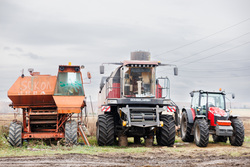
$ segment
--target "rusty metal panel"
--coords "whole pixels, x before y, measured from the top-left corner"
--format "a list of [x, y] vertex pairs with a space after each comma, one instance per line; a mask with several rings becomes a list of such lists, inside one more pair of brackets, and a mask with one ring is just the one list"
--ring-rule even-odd
[[84, 105], [84, 101], [85, 97], [83, 96], [53, 96], [53, 97], [58, 108], [58, 113], [80, 113], [81, 111], [82, 106]]
[[55, 104], [53, 98], [54, 91], [56, 82], [56, 76], [42, 75], [38, 76], [33, 76], [19, 77], [9, 90], [8, 92], [8, 96], [12, 101], [14, 106], [31, 106], [36, 105], [34, 106], [40, 105], [45, 106], [49, 105], [53, 105]]

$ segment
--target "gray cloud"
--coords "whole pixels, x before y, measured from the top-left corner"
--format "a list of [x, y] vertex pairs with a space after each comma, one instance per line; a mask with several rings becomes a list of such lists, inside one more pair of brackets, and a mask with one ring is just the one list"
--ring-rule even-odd
[[[227, 91], [236, 93], [236, 102], [249, 102], [250, 98], [247, 92], [250, 92], [250, 79], [249, 72], [250, 62], [249, 55], [250, 51], [249, 44], [209, 58], [206, 57], [234, 47], [250, 40], [249, 35], [204, 52], [197, 54], [202, 51], [227, 41], [248, 32], [250, 25], [250, 21], [246, 22], [193, 44], [158, 56], [157, 55], [194, 41], [248, 18], [249, 14], [249, 1], [242, 0], [238, 2], [229, 0], [200, 2], [195, 0], [174, 2], [165, 0], [155, 1], [146, 0], [142, 5], [140, 1], [117, 1], [109, 0], [104, 2], [100, 1], [75, 1], [71, 2], [51, 1], [15, 1], [9, 0], [0, 2], [0, 45], [2, 49], [0, 66], [2, 82], [0, 86], [6, 91], [20, 74], [21, 68], [26, 70], [31, 67], [43, 74], [49, 74], [56, 75], [59, 64], [66, 64], [70, 61], [74, 64], [82, 64], [86, 67], [83, 72], [85, 76], [87, 71], [92, 72], [92, 85], [85, 85], [86, 94], [91, 95], [93, 100], [97, 100], [97, 95], [101, 76], [98, 70], [99, 65], [104, 62], [119, 62], [129, 58], [130, 51], [141, 50], [151, 51], [152, 59], [166, 63], [175, 63], [179, 68], [179, 77], [174, 77], [172, 68], [158, 68], [159, 77], [168, 75], [171, 80], [171, 97], [176, 101], [190, 101], [189, 92], [195, 89], [217, 90], [221, 87]], [[109, 74], [117, 66], [107, 65], [105, 76]], [[6, 94], [1, 93], [1, 98], [6, 98]], [[194, 54], [196, 55], [187, 59], [183, 59]], [[8, 70], [8, 75], [2, 72]], [[194, 63], [189, 63], [204, 58]]]

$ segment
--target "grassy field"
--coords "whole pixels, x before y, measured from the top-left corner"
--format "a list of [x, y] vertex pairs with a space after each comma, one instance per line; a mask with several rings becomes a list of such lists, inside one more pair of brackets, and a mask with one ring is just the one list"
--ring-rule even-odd
[[[6, 115], [1, 114], [0, 117], [0, 157], [26, 156], [47, 156], [61, 154], [68, 154], [75, 153], [92, 155], [109, 154], [125, 154], [142, 155], [146, 153], [155, 152], [162, 152], [179, 156], [185, 156], [189, 154], [196, 154], [200, 153], [204, 154], [207, 152], [214, 152], [218, 156], [231, 156], [238, 157], [246, 155], [249, 156], [250, 152], [250, 118], [246, 117], [242, 118], [245, 128], [245, 141], [242, 147], [234, 147], [230, 145], [229, 141], [226, 143], [213, 143], [211, 136], [209, 142], [208, 147], [204, 148], [199, 148], [193, 143], [186, 143], [182, 142], [180, 138], [176, 136], [176, 141], [174, 147], [161, 147], [157, 146], [151, 147], [145, 147], [143, 144], [139, 145], [133, 145], [133, 139], [129, 138], [129, 147], [120, 147], [116, 146], [102, 147], [97, 146], [96, 138], [94, 137], [95, 133], [95, 127], [96, 117], [89, 118], [87, 123], [90, 133], [93, 136], [88, 138], [92, 146], [81, 146], [81, 145], [70, 147], [63, 146], [57, 143], [56, 142], [48, 145], [45, 141], [39, 140], [29, 141], [29, 143], [25, 142], [24, 143], [22, 148], [12, 148], [8, 143], [4, 136], [4, 135], [8, 135], [8, 126], [10, 122], [14, 118], [13, 115]], [[19, 120], [23, 119], [19, 114], [16, 118]]]

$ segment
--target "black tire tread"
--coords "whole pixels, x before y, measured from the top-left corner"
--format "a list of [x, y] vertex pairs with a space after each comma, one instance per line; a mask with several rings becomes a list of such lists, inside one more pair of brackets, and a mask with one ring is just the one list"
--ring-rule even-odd
[[229, 137], [230, 142], [232, 146], [242, 146], [244, 141], [244, 126], [241, 120], [237, 118], [233, 118], [235, 119], [231, 119], [232, 124], [233, 128], [233, 136], [231, 137]]
[[[193, 142], [194, 140], [194, 136], [192, 135], [191, 134], [193, 126], [193, 125], [194, 124], [190, 123], [187, 122], [187, 128], [186, 133], [183, 137], [182, 130], [181, 131], [181, 137], [183, 142]], [[185, 114], [187, 120], [188, 120], [187, 114], [188, 113], [184, 112], [182, 114], [182, 118], [184, 115]], [[181, 125], [183, 122], [184, 121], [181, 121]]]
[[22, 127], [21, 125], [16, 123], [17, 122], [13, 122], [10, 124], [9, 131], [9, 136], [8, 140], [11, 146], [16, 147], [21, 147], [22, 145]]
[[77, 143], [77, 125], [76, 121], [72, 120], [73, 121], [67, 121], [65, 125], [65, 137], [66, 145], [76, 145]]
[[175, 124], [174, 119], [172, 115], [161, 115], [160, 120], [163, 121], [164, 124], [163, 127], [160, 128], [158, 133], [157, 135], [157, 139], [158, 145], [167, 146], [173, 146], [175, 141]]
[[200, 147], [207, 147], [209, 140], [209, 131], [207, 123], [205, 119], [199, 119], [195, 121], [195, 132], [193, 133], [196, 133], [196, 126], [199, 126], [200, 132], [200, 141], [197, 141], [195, 137], [195, 139], [196, 145]]
[[115, 134], [114, 124], [114, 120], [112, 115], [104, 114], [98, 116], [97, 129], [100, 132], [96, 133], [100, 135], [97, 137], [98, 141], [97, 141], [99, 146], [109, 146], [114, 144]]

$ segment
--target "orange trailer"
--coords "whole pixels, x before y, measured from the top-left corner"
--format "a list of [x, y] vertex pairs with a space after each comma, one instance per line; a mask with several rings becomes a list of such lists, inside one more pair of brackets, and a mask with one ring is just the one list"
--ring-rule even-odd
[[[20, 76], [8, 91], [8, 96], [12, 102], [11, 107], [16, 108], [21, 108], [23, 112], [23, 122], [13, 121], [10, 125], [8, 142], [13, 146], [21, 147], [23, 139], [47, 139], [52, 138], [56, 139], [65, 138], [67, 144], [77, 144], [77, 132], [83, 132], [81, 127], [82, 123], [82, 109], [86, 106], [82, 75], [80, 66], [60, 65], [59, 67], [57, 76], [45, 75], [41, 75], [37, 72], [33, 72], [33, 70], [29, 69], [31, 76]], [[77, 114], [77, 121], [71, 119], [73, 114]], [[88, 79], [92, 78], [88, 72]]]

